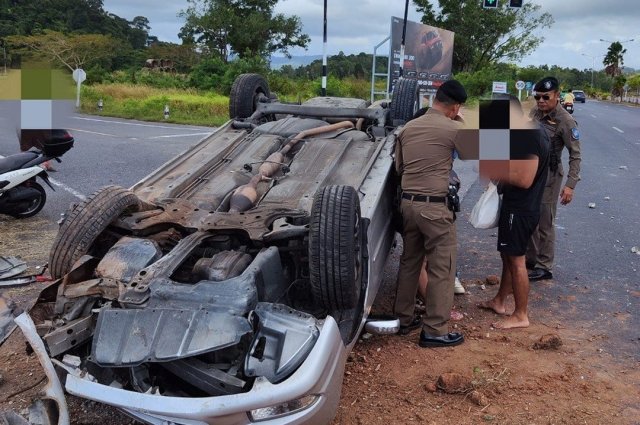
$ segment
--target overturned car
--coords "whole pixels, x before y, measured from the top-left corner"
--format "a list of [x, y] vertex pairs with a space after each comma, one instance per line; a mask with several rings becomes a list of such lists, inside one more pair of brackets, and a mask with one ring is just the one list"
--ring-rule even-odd
[[[383, 275], [383, 268], [393, 241], [392, 211], [396, 189], [392, 174], [392, 150], [398, 129], [417, 110], [418, 94], [416, 80], [399, 80], [391, 102], [370, 103], [357, 99], [322, 97], [297, 105], [280, 103], [269, 91], [266, 81], [258, 74], [243, 74], [235, 81], [230, 98], [230, 121], [187, 151], [168, 162], [130, 189], [108, 185], [67, 213], [51, 250], [49, 268], [56, 282], [44, 291], [30, 315], [34, 322], [23, 318], [18, 323], [29, 341], [41, 340], [43, 357], [62, 376], [61, 384], [69, 394], [116, 406], [143, 423], [158, 424], [328, 423], [336, 413], [346, 358], [365, 325]], [[397, 321], [377, 326], [378, 331], [396, 332]], [[63, 400], [52, 396], [62, 410], [59, 418], [65, 418]]]

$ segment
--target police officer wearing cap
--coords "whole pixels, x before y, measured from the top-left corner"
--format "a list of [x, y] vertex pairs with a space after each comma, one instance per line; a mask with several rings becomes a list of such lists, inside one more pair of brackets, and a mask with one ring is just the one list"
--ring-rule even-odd
[[[553, 278], [552, 269], [554, 263], [555, 235], [555, 220], [558, 198], [561, 204], [566, 205], [572, 201], [575, 187], [580, 178], [579, 174], [581, 161], [580, 142], [580, 134], [575, 120], [560, 104], [559, 81], [553, 77], [545, 77], [534, 86], [536, 106], [531, 112], [530, 116], [541, 124], [547, 133], [551, 144], [549, 163], [549, 172], [545, 189], [543, 194], [539, 224], [530, 241], [526, 255], [527, 266], [530, 270], [529, 279], [533, 281]], [[569, 169], [563, 187], [563, 180], [564, 172], [561, 159], [565, 146], [569, 153]]]
[[[453, 301], [457, 248], [455, 217], [452, 204], [447, 201], [449, 177], [453, 162], [452, 155], [454, 150], [463, 151], [456, 137], [461, 124], [455, 120], [462, 104], [466, 101], [467, 95], [463, 87], [458, 81], [450, 80], [441, 85], [436, 94], [433, 105], [424, 115], [407, 123], [398, 135], [395, 151], [395, 167], [401, 179], [402, 198], [401, 205], [404, 250], [401, 257], [394, 311], [400, 320], [401, 331], [423, 326], [419, 341], [420, 347], [433, 347], [452, 346], [462, 343], [464, 339], [462, 333], [448, 333], [448, 322]], [[421, 267], [426, 256], [427, 262], [428, 285], [426, 296], [426, 310], [421, 322], [415, 316], [415, 301]]]

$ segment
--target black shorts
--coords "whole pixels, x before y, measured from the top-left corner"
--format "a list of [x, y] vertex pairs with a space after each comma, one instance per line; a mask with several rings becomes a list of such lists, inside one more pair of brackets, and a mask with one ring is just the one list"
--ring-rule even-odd
[[529, 241], [538, 224], [540, 218], [539, 214], [527, 214], [517, 213], [501, 210], [499, 219], [498, 230], [498, 242], [497, 247], [498, 251], [510, 256], [521, 256], [525, 255]]

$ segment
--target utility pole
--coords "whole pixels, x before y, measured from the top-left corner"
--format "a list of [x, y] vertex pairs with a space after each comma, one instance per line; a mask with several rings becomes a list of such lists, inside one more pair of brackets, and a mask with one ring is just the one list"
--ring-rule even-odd
[[3, 59], [4, 71], [4, 75], [8, 74], [7, 73], [7, 69], [6, 60], [7, 62], [6, 55], [6, 48], [4, 39], [0, 39], [0, 44], [2, 45], [3, 53]]
[[326, 96], [327, 80], [327, 0], [324, 0], [324, 8], [323, 31], [323, 46], [322, 69], [322, 85], [321, 92], [322, 96]]
[[595, 56], [590, 55], [583, 53], [581, 54], [584, 56], [590, 57], [592, 58], [591, 77], [591, 87], [593, 90], [594, 86], [594, 76], [595, 60]]
[[409, 0], [406, 0], [405, 4], [402, 34], [400, 52], [400, 60], [399, 77], [403, 76], [404, 65], [405, 43], [406, 32], [408, 12]]

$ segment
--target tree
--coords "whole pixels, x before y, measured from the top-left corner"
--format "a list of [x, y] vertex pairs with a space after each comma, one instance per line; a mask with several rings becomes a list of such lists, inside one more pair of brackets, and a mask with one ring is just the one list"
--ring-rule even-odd
[[635, 90], [640, 94], [640, 74], [636, 74], [628, 78], [627, 82], [630, 88], [630, 89]]
[[42, 57], [49, 61], [66, 67], [72, 71], [76, 69], [90, 66], [104, 60], [109, 60], [116, 56], [118, 48], [118, 42], [111, 37], [99, 34], [80, 34], [67, 36], [56, 31], [46, 30], [42, 34], [26, 36], [11, 36], [6, 39], [19, 53], [28, 54], [38, 53]]
[[619, 76], [621, 74], [621, 70], [624, 63], [624, 55], [626, 51], [620, 42], [613, 42], [609, 47], [607, 53], [603, 59], [603, 63], [605, 66], [605, 72], [609, 75], [613, 77]]
[[413, 0], [419, 12], [423, 13], [422, 23], [449, 30], [455, 32], [455, 45], [453, 53], [453, 72], [466, 71], [471, 73], [501, 60], [518, 61], [537, 48], [545, 38], [532, 35], [536, 29], [549, 28], [554, 21], [551, 15], [546, 12], [538, 16], [539, 6], [527, 1], [520, 9], [510, 9], [507, 2], [501, 2], [497, 9], [487, 10], [482, 8], [482, 2], [475, 0], [438, 0], [440, 10], [436, 14], [430, 0]]
[[178, 34], [184, 44], [198, 44], [204, 51], [215, 52], [226, 61], [229, 57], [230, 53], [234, 53], [241, 57], [261, 56], [266, 57], [275, 52], [282, 52], [289, 57], [289, 48], [297, 46], [306, 48], [309, 42], [309, 36], [301, 33], [301, 23], [299, 17], [286, 17], [281, 14], [274, 14], [273, 9], [279, 0], [188, 0], [189, 7], [180, 14], [187, 21]]

